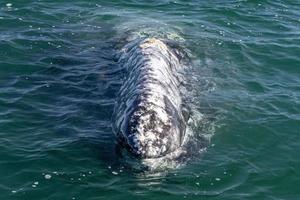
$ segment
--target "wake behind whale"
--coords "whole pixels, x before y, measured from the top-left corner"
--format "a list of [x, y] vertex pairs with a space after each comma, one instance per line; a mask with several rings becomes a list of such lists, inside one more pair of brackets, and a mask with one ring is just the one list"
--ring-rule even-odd
[[123, 49], [119, 62], [126, 70], [126, 77], [119, 92], [115, 106], [114, 115], [113, 129], [117, 136], [119, 144], [130, 152], [135, 157], [144, 159], [163, 158], [169, 155], [176, 154], [183, 145], [187, 131], [187, 121], [189, 118], [189, 113], [187, 108], [184, 103], [183, 95], [181, 89], [184, 78], [183, 74], [184, 66], [180, 62], [179, 56], [168, 46], [159, 39], [151, 38], [145, 39], [138, 39], [126, 45]]

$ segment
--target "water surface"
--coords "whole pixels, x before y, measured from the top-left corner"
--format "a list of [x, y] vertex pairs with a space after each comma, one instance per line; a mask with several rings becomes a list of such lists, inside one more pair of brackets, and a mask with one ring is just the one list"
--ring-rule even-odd
[[[292, 199], [299, 199], [300, 169], [300, 77], [300, 1], [249, 1], [245, 0], [211, 1], [128, 1], [118, 0], [108, 1], [58, 0], [22, 1], [0, 1], [0, 199], [138, 199]], [[208, 148], [182, 167], [153, 173], [138, 173], [118, 162], [114, 151], [115, 139], [111, 129], [111, 118], [115, 100], [123, 75], [114, 57], [126, 42], [139, 37], [154, 37], [171, 40], [189, 52], [191, 69], [187, 77], [193, 83], [189, 90], [194, 109], [201, 113], [202, 120], [194, 132], [195, 136], [212, 136]]]

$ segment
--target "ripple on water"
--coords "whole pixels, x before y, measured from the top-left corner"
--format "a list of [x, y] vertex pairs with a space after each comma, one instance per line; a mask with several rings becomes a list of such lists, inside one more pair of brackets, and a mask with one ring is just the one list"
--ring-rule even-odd
[[[167, 199], [298, 199], [299, 143], [300, 95], [299, 80], [299, 3], [276, 1], [218, 1], [204, 2], [169, 1], [133, 2], [124, 0], [99, 2], [76, 1], [71, 3], [62, 0], [58, 2], [49, 1], [3, 2], [0, 6], [0, 136], [0, 166], [1, 188], [0, 199], [51, 199], [98, 199], [102, 197], [115, 199], [134, 198]], [[187, 50], [193, 66], [191, 72], [187, 75], [192, 84], [187, 87], [191, 95], [190, 102], [199, 113], [199, 122], [194, 130], [197, 137], [213, 135], [211, 145], [206, 144], [206, 152], [197, 154], [189, 164], [182, 168], [153, 173], [136, 172], [116, 159], [115, 139], [111, 131], [111, 116], [116, 95], [124, 77], [122, 67], [116, 64], [117, 50], [130, 40], [141, 36], [171, 39]]]

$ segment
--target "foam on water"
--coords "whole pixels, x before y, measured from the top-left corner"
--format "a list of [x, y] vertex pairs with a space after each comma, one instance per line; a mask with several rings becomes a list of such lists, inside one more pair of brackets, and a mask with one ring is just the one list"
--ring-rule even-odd
[[[127, 42], [133, 41], [138, 39], [141, 38], [161, 38], [165, 40], [173, 41], [179, 43], [184, 44], [185, 40], [181, 33], [183, 32], [182, 28], [179, 26], [171, 26], [166, 22], [156, 19], [153, 17], [140, 16], [140, 17], [134, 20], [130, 20], [124, 21], [116, 27], [115, 28], [119, 36], [123, 36], [125, 37]], [[147, 24], [143, 23], [147, 20]]]

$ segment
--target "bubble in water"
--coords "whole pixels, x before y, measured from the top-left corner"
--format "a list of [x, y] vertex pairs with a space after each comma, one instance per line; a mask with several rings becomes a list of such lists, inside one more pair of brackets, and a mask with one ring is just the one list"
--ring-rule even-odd
[[118, 175], [118, 173], [114, 171], [112, 171], [113, 176], [114, 175]]
[[12, 7], [12, 3], [7, 3], [6, 6], [8, 7]]
[[43, 177], [45, 177], [45, 179], [51, 179], [51, 175], [47, 174]]

